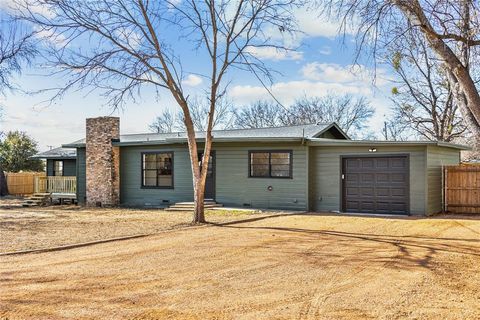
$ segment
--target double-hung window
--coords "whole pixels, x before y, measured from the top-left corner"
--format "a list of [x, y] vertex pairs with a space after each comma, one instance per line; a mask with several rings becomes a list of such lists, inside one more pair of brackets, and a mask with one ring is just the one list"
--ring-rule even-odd
[[147, 153], [142, 153], [142, 187], [151, 188], [173, 188], [173, 152], [151, 152]]
[[292, 150], [288, 151], [249, 151], [249, 177], [279, 178], [292, 178]]

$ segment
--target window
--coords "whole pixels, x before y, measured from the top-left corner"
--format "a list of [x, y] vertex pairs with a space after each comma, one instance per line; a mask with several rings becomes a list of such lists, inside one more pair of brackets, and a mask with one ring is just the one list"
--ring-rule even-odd
[[63, 161], [59, 160], [54, 160], [53, 163], [53, 176], [63, 176]]
[[249, 177], [281, 178], [292, 178], [292, 151], [249, 151]]
[[161, 153], [142, 153], [142, 187], [163, 188], [173, 188], [173, 152], [165, 152]]

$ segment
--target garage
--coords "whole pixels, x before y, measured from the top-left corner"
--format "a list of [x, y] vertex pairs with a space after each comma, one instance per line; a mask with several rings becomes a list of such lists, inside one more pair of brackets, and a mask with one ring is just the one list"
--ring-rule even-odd
[[394, 156], [366, 156], [342, 157], [342, 211], [356, 213], [399, 214], [409, 214], [409, 159], [408, 155], [396, 155]]

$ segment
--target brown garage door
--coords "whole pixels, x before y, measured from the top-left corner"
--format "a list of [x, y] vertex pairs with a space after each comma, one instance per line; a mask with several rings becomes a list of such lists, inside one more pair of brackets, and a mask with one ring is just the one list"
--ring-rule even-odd
[[409, 210], [409, 163], [407, 156], [386, 156], [384, 157], [347, 157], [342, 159], [343, 201], [343, 212], [370, 213], [408, 214]]

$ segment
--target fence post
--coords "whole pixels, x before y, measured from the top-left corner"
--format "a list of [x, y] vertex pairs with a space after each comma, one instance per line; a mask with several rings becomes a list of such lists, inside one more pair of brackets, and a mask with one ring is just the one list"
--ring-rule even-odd
[[446, 213], [448, 209], [447, 201], [447, 182], [448, 170], [448, 166], [447, 168], [446, 166], [442, 168], [443, 187], [443, 212]]

